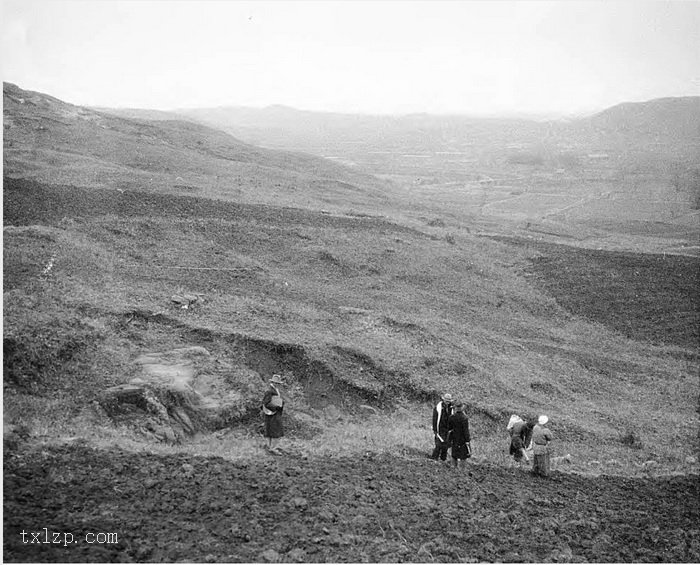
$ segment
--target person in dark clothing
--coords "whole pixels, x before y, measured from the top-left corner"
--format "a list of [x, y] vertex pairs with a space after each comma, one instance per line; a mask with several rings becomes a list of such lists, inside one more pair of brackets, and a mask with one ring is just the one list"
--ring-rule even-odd
[[471, 455], [470, 434], [468, 417], [466, 416], [463, 403], [457, 403], [454, 409], [454, 413], [448, 418], [449, 434], [451, 445], [451, 454], [455, 468], [459, 468], [459, 462], [468, 459]]
[[270, 386], [263, 396], [262, 405], [262, 410], [264, 417], [264, 434], [268, 441], [268, 449], [275, 455], [280, 454], [279, 445], [280, 438], [284, 436], [284, 430], [282, 418], [284, 405], [284, 401], [278, 387], [285, 384], [280, 375], [274, 375], [269, 382]]
[[528, 417], [526, 420], [526, 425], [523, 437], [523, 446], [526, 452], [525, 455], [527, 455], [527, 452], [532, 450], [532, 438], [534, 426], [537, 424], [537, 417]]
[[453, 400], [451, 394], [445, 393], [442, 397], [433, 410], [432, 423], [432, 429], [434, 434], [435, 446], [431, 456], [432, 459], [446, 461], [449, 447], [448, 438], [449, 427], [448, 420], [452, 413], [452, 404]]
[[524, 420], [517, 415], [513, 415], [509, 421], [508, 428], [511, 440], [509, 453], [514, 459], [516, 463], [520, 464], [524, 458], [528, 464], [529, 460], [526, 450], [530, 442], [532, 427], [529, 422]]

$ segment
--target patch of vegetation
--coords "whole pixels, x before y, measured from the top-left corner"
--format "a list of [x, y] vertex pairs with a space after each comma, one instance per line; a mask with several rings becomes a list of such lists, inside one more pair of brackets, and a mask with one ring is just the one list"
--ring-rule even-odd
[[427, 222], [427, 225], [431, 227], [444, 227], [446, 226], [445, 221], [439, 218], [433, 218]]
[[630, 448], [640, 450], [644, 447], [643, 443], [636, 432], [631, 430], [629, 430], [620, 436], [620, 442], [624, 445]]
[[536, 392], [540, 392], [545, 395], [554, 397], [555, 395], [559, 394], [558, 388], [550, 383], [544, 382], [534, 382], [529, 385], [531, 389]]
[[81, 367], [89, 366], [91, 354], [103, 336], [93, 327], [78, 320], [55, 322], [48, 326], [29, 326], [5, 335], [3, 339], [3, 367], [5, 381], [34, 394], [43, 395], [54, 394], [57, 387], [63, 389], [68, 381], [72, 380]]
[[331, 253], [325, 250], [319, 252], [318, 256], [321, 261], [337, 266], [343, 266], [343, 263], [336, 257]]

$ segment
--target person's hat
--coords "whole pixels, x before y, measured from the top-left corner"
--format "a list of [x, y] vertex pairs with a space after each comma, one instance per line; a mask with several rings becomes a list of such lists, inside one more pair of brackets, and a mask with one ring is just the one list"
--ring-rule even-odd
[[545, 425], [549, 420], [547, 416], [545, 415], [540, 415], [538, 419], [538, 424], [541, 425]]
[[281, 384], [283, 385], [286, 383], [285, 382], [279, 374], [274, 374], [272, 378], [270, 380], [271, 383]]
[[446, 393], [442, 395], [442, 400], [448, 402], [452, 402], [453, 399], [451, 394], [450, 393]]

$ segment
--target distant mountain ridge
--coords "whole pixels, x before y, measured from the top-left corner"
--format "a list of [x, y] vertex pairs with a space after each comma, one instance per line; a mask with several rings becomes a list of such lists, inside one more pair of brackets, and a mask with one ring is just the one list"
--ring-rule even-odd
[[671, 97], [655, 99], [645, 102], [633, 102], [618, 104], [581, 121], [588, 122], [595, 128], [614, 132], [635, 132], [640, 133], [674, 135], [691, 139], [695, 137], [700, 137], [700, 96], [690, 96], [686, 97]]
[[[448, 192], [462, 187], [465, 203], [479, 209], [481, 182], [500, 187], [507, 199], [519, 192], [558, 191], [564, 196], [580, 190], [583, 199], [591, 195], [623, 193], [629, 204], [612, 206], [600, 205], [605, 210], [598, 214], [586, 211], [586, 206], [573, 204], [562, 217], [571, 218], [572, 210], [594, 224], [602, 217], [637, 219], [681, 217], [686, 210], [697, 210], [700, 205], [700, 97], [681, 97], [620, 104], [589, 116], [576, 119], [540, 121], [528, 119], [415, 114], [399, 116], [381, 116], [310, 112], [283, 107], [257, 109], [236, 107], [187, 110], [182, 112], [185, 117], [226, 131], [237, 137], [262, 146], [280, 149], [295, 149], [353, 164], [370, 173], [391, 179], [408, 187], [417, 184], [440, 187]], [[555, 205], [545, 212], [532, 196], [532, 205], [523, 207], [536, 215], [538, 209], [550, 217], [557, 214]], [[665, 217], [661, 205], [652, 213], [650, 203], [658, 198], [667, 202]], [[643, 213], [644, 201], [650, 208]]]
[[318, 146], [331, 141], [351, 142], [354, 138], [372, 141], [377, 135], [381, 140], [417, 132], [430, 136], [436, 131], [443, 136], [468, 136], [474, 128], [492, 131], [503, 130], [522, 133], [526, 139], [554, 129], [568, 135], [609, 135], [631, 137], [640, 136], [646, 144], [650, 137], [690, 143], [700, 142], [700, 96], [658, 98], [643, 102], [625, 102], [592, 114], [578, 117], [539, 119], [524, 117], [481, 117], [464, 114], [439, 114], [417, 113], [397, 115], [360, 114], [311, 111], [278, 104], [260, 108], [241, 106], [223, 106], [207, 108], [184, 108], [167, 111], [140, 109], [117, 109], [101, 108], [100, 110], [124, 117], [153, 120], [184, 118], [224, 130], [247, 141], [280, 148], [296, 148], [317, 153]]
[[514, 143], [527, 143], [555, 135], [584, 138], [593, 136], [597, 144], [605, 144], [604, 136], [612, 136], [617, 143], [622, 136], [633, 144], [648, 143], [650, 139], [672, 145], [670, 152], [676, 151], [678, 144], [697, 144], [700, 140], [700, 96], [696, 97], [663, 98], [642, 102], [620, 104], [589, 116], [572, 119], [537, 120], [522, 118], [473, 117], [465, 115], [410, 114], [398, 116], [315, 112], [280, 106], [272, 106], [260, 109], [238, 106], [176, 110], [180, 115], [224, 130], [249, 141], [272, 147], [294, 147], [319, 154], [332, 150], [334, 144], [360, 142], [370, 147], [383, 144], [400, 146], [403, 140], [418, 137], [433, 141], [463, 140], [471, 138], [478, 131]]

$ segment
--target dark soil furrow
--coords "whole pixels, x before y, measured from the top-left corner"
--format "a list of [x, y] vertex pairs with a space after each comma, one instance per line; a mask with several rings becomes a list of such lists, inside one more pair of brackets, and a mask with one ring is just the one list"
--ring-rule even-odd
[[[695, 476], [647, 479], [611, 477], [585, 478], [556, 472], [551, 479], [537, 479], [524, 472], [483, 465], [459, 472], [435, 461], [378, 455], [325, 459], [274, 458], [245, 463], [183, 455], [159, 456], [67, 446], [21, 453], [5, 452], [4, 558], [9, 562], [39, 561], [215, 561], [254, 562], [271, 560], [319, 562], [368, 561], [464, 561], [691, 562], [700, 559], [700, 510], [697, 505], [700, 483]], [[76, 544], [23, 543], [21, 532], [42, 531], [72, 533]], [[89, 544], [84, 541], [86, 532], [117, 532], [117, 544]], [[649, 520], [649, 499], [655, 499], [655, 520]]]
[[65, 186], [52, 186], [29, 180], [4, 177], [3, 225], [57, 225], [64, 217], [75, 218], [93, 218], [108, 215], [120, 217], [178, 217], [190, 220], [201, 219], [270, 223], [277, 225], [310, 225], [347, 231], [371, 231], [383, 233], [407, 233], [426, 238], [430, 237], [412, 228], [405, 227], [380, 218], [333, 215], [307, 209], [243, 203], [153, 192], [132, 190], [123, 191]]
[[521, 246], [533, 253], [531, 272], [543, 287], [566, 309], [575, 315], [601, 323], [634, 340], [678, 345], [696, 351], [700, 338], [700, 262], [697, 257], [594, 250], [510, 237], [491, 238], [513, 245]]

